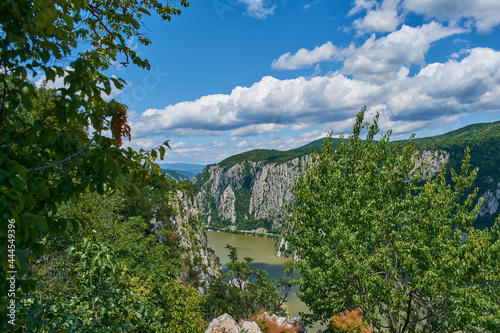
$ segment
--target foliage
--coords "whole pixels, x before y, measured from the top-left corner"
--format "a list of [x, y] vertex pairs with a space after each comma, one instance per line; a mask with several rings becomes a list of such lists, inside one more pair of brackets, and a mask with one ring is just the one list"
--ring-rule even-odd
[[135, 296], [132, 290], [124, 287], [118, 279], [120, 268], [116, 257], [111, 249], [105, 245], [96, 242], [95, 238], [85, 238], [78, 244], [78, 248], [72, 248], [67, 254], [73, 264], [72, 278], [74, 282], [69, 293], [65, 292], [59, 293], [49, 288], [41, 288], [35, 293], [24, 295], [20, 300], [20, 312], [16, 322], [23, 331], [59, 331], [63, 329], [68, 331], [93, 332], [127, 331], [135, 327], [151, 327], [150, 323], [157, 321], [157, 315], [147, 309], [152, 308], [151, 304]]
[[332, 325], [338, 328], [344, 332], [355, 333], [373, 333], [373, 329], [369, 327], [365, 326], [361, 309], [356, 307], [353, 311], [345, 310], [344, 313], [340, 313], [332, 317]]
[[[296, 180], [293, 192], [296, 202], [291, 208], [292, 216], [288, 222], [289, 233], [287, 238], [296, 248], [300, 260], [296, 265], [302, 278], [300, 297], [313, 313], [308, 318], [327, 323], [333, 314], [357, 307], [364, 309], [365, 318], [375, 330], [397, 332], [427, 331], [444, 332], [459, 330], [471, 332], [490, 330], [500, 321], [500, 241], [499, 218], [491, 229], [479, 230], [471, 226], [481, 204], [470, 210], [476, 193], [463, 197], [464, 192], [471, 186], [478, 170], [468, 171], [470, 158], [466, 149], [460, 176], [451, 169], [452, 186], [446, 183], [444, 168], [436, 177], [419, 184], [418, 171], [408, 178], [415, 163], [415, 147], [409, 144], [398, 152], [397, 147], [389, 145], [390, 131], [377, 142], [373, 140], [378, 131], [378, 115], [371, 125], [363, 122], [364, 108], [358, 115], [349, 140], [342, 139], [336, 150], [331, 153], [329, 137], [326, 139], [316, 163]], [[360, 131], [367, 129], [366, 141], [360, 140]]]
[[[0, 2], [0, 171], [0, 256], [6, 259], [7, 220], [16, 220], [16, 251], [15, 268], [19, 278], [15, 284], [26, 292], [36, 287], [26, 274], [29, 261], [42, 255], [45, 249], [37, 240], [40, 233], [57, 232], [66, 229], [69, 221], [56, 218], [58, 205], [75, 198], [87, 189], [102, 194], [120, 187], [119, 180], [125, 177], [136, 180], [143, 179], [150, 173], [159, 173], [160, 167], [153, 161], [158, 157], [163, 158], [168, 141], [149, 152], [120, 148], [122, 137], [130, 137], [130, 128], [127, 123], [126, 106], [113, 100], [105, 101], [104, 96], [109, 95], [113, 87], [122, 89], [126, 81], [106, 74], [112, 63], [119, 62], [125, 66], [131, 63], [141, 68], [149, 69], [149, 62], [142, 58], [128, 45], [127, 40], [134, 38], [144, 46], [151, 42], [141, 30], [141, 19], [155, 12], [166, 20], [181, 13], [179, 9], [155, 0], [141, 1], [115, 0], [105, 1], [20, 0]], [[3, 259], [0, 277], [0, 313], [6, 314], [6, 282], [7, 261]], [[40, 74], [44, 76], [47, 82], [63, 81], [65, 85], [49, 93], [36, 87], [32, 79]], [[124, 186], [127, 193], [135, 193], [134, 186]], [[189, 4], [186, 0], [181, 0], [179, 5], [186, 8]], [[111, 138], [105, 135], [107, 130], [111, 130]], [[88, 138], [85, 132], [87, 127], [91, 133]]]
[[205, 296], [198, 293], [196, 289], [192, 287], [186, 286], [180, 281], [168, 278], [164, 280], [163, 286], [158, 291], [157, 297], [161, 300], [158, 302], [164, 306], [165, 314], [166, 332], [204, 332], [207, 326], [204, 315], [203, 310], [205, 306]]
[[[86, 226], [77, 231], [69, 230], [59, 236], [49, 235], [41, 241], [47, 248], [47, 254], [35, 262], [33, 269], [41, 281], [46, 281], [26, 303], [34, 303], [25, 309], [29, 315], [21, 321], [25, 328], [52, 320], [60, 327], [66, 327], [79, 331], [139, 330], [173, 332], [196, 332], [205, 326], [204, 297], [198, 294], [195, 288], [175, 281], [188, 261], [181, 258], [182, 250], [173, 225], [168, 223], [168, 216], [163, 217], [163, 229], [155, 230], [140, 216], [121, 214], [141, 212], [144, 216], [152, 216], [151, 212], [130, 209], [131, 201], [118, 193], [111, 196], [102, 196], [95, 193], [85, 192], [77, 200], [60, 206], [57, 213], [68, 219], [79, 216], [87, 221]], [[156, 209], [156, 216], [161, 216], [160, 208], [169, 211], [169, 195], [181, 187], [162, 177], [149, 177], [147, 182], [136, 185], [141, 195], [133, 200], [140, 200], [144, 209]], [[195, 216], [191, 216], [191, 224], [186, 226], [191, 234], [200, 227]], [[42, 304], [51, 303], [49, 312], [38, 311]], [[68, 255], [71, 245], [75, 248], [76, 255]], [[98, 276], [102, 269], [104, 278]], [[148, 205], [148, 198], [155, 203]]]
[[261, 309], [258, 313], [251, 317], [249, 321], [255, 322], [263, 333], [295, 333], [299, 332], [300, 328], [299, 326], [295, 327], [290, 327], [287, 323], [279, 324], [277, 321], [277, 317], [271, 317], [267, 311]]
[[273, 279], [268, 279], [268, 272], [258, 269], [252, 269], [249, 264], [254, 260], [246, 256], [243, 261], [239, 261], [236, 248], [228, 244], [230, 262], [228, 264], [229, 271], [226, 276], [215, 277], [208, 287], [207, 294], [206, 310], [207, 319], [217, 317], [225, 313], [229, 313], [235, 318], [249, 318], [261, 309], [271, 312], [283, 313], [282, 307], [293, 285], [293, 280], [291, 279], [292, 271], [290, 267], [285, 268], [286, 277], [281, 277], [276, 286]]

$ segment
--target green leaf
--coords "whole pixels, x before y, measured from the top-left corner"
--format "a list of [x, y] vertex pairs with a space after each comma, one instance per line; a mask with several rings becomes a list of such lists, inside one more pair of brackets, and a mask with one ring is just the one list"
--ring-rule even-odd
[[145, 8], [140, 7], [136, 10], [138, 10], [138, 12], [140, 12], [146, 15], [150, 16], [150, 12], [145, 9]]

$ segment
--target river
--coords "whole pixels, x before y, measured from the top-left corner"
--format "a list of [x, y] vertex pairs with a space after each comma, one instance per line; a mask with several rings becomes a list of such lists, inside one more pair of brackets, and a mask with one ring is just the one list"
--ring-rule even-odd
[[[209, 244], [219, 258], [224, 269], [227, 268], [229, 250], [224, 247], [228, 244], [237, 248], [240, 261], [245, 257], [255, 258], [250, 267], [264, 270], [269, 273], [270, 278], [278, 279], [282, 273], [282, 269], [287, 261], [292, 260], [287, 258], [282, 258], [275, 256], [276, 251], [274, 245], [275, 241], [268, 238], [246, 235], [225, 233], [212, 231], [207, 231], [207, 235]], [[292, 316], [297, 316], [300, 312], [308, 312], [308, 307], [297, 298], [296, 292], [293, 292], [288, 296], [286, 304]], [[322, 327], [315, 324], [312, 329], [308, 327], [308, 332], [315, 332]]]

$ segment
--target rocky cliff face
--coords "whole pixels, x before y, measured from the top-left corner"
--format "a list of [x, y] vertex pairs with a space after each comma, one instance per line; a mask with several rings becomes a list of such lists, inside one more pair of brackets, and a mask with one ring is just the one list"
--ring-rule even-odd
[[437, 175], [442, 168], [444, 164], [448, 162], [450, 157], [450, 153], [446, 151], [441, 150], [437, 150], [433, 151], [423, 150], [415, 163], [415, 167], [410, 174], [417, 170], [421, 170], [424, 179]]
[[[270, 231], [279, 231], [286, 216], [286, 202], [294, 203], [291, 188], [298, 173], [303, 171], [312, 161], [310, 154], [281, 163], [270, 163], [266, 161], [248, 161], [244, 160], [231, 166], [224, 167], [218, 164], [206, 166], [202, 174], [195, 177], [194, 181], [200, 190], [197, 197], [200, 203], [203, 222], [211, 227], [244, 230], [254, 230], [260, 227]], [[478, 180], [474, 186], [479, 187], [479, 196], [484, 199], [484, 203], [478, 216], [492, 219], [498, 214], [500, 198], [500, 184], [489, 176], [486, 182], [480, 181], [478, 176]], [[423, 150], [416, 162], [416, 168], [423, 169], [424, 178], [435, 176], [451, 158], [457, 158], [445, 150]], [[474, 167], [474, 161], [471, 162]]]
[[210, 165], [194, 180], [200, 190], [197, 197], [201, 205], [206, 223], [213, 227], [228, 227], [232, 229], [246, 230], [259, 228], [279, 230], [286, 215], [286, 202], [293, 202], [293, 197], [291, 193], [291, 187], [298, 173], [305, 168], [311, 161], [310, 155], [306, 155], [301, 158], [296, 158], [290, 161], [279, 164], [259, 162], [245, 161], [226, 169], [218, 165]]
[[[187, 195], [183, 192], [179, 190], [171, 194], [168, 200], [172, 208], [168, 216], [170, 227], [174, 231], [179, 243], [179, 247], [180, 255], [183, 261], [181, 268], [181, 276], [178, 278], [197, 286], [202, 293], [209, 277], [221, 273], [221, 268], [213, 250], [209, 247], [205, 230], [200, 219], [200, 211], [199, 204], [196, 197]], [[158, 221], [154, 217], [151, 223], [156, 232], [164, 228], [164, 221]]]
[[[483, 204], [478, 214], [479, 217], [491, 216], [495, 215], [499, 211], [500, 197], [500, 182], [495, 182], [495, 181], [492, 177], [487, 177], [486, 183], [490, 185], [490, 188], [479, 198], [483, 200]], [[495, 189], [495, 183], [497, 184]]]

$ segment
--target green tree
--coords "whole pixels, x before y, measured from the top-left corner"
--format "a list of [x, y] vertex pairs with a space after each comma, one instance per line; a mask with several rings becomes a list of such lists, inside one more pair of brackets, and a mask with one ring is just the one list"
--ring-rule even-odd
[[[325, 141], [320, 154], [313, 165], [297, 178], [293, 191], [295, 199], [288, 224], [289, 232], [287, 238], [295, 247], [300, 258], [296, 265], [302, 278], [299, 297], [307, 304], [312, 313], [308, 318], [328, 323], [333, 315], [360, 307], [364, 317], [377, 332], [451, 332], [460, 330], [470, 332], [494, 331], [500, 327], [500, 235], [498, 218], [492, 229], [480, 230], [471, 227], [481, 203], [472, 208], [476, 193], [464, 197], [463, 193], [470, 187], [478, 170], [469, 171], [469, 156], [466, 150], [460, 175], [451, 170], [452, 185], [446, 183], [444, 167], [435, 177], [423, 181], [414, 167], [416, 150], [411, 144], [401, 150], [389, 144], [390, 130], [377, 141], [373, 140], [378, 131], [378, 114], [371, 125], [363, 121], [365, 108], [357, 116], [352, 135], [345, 141], [343, 137], [335, 151], [331, 151], [331, 134]], [[360, 139], [360, 134], [366, 128], [366, 140]]]
[[242, 262], [238, 260], [237, 249], [231, 245], [227, 245], [230, 260], [228, 267], [227, 277], [223, 275], [214, 278], [209, 285], [207, 292], [206, 310], [207, 319], [217, 317], [225, 313], [230, 313], [235, 319], [245, 318], [249, 318], [257, 313], [261, 309], [274, 313], [284, 314], [282, 307], [288, 295], [294, 284], [292, 277], [293, 270], [288, 266], [284, 268], [285, 276], [281, 277], [275, 285], [275, 279], [268, 279], [268, 273], [262, 270], [251, 268], [249, 264], [253, 261], [253, 258], [245, 257]]
[[[87, 192], [81, 194], [78, 200], [59, 206], [58, 214], [70, 219], [76, 216], [87, 221], [84, 228], [77, 231], [70, 230], [58, 236], [48, 234], [42, 241], [48, 252], [36, 261], [33, 270], [44, 285], [26, 302], [50, 303], [51, 311], [39, 311], [45, 307], [25, 306], [28, 315], [18, 316], [24, 328], [29, 329], [35, 323], [40, 323], [39, 327], [66, 327], [78, 331], [137, 330], [171, 332], [196, 332], [205, 328], [204, 296], [197, 293], [197, 289], [176, 280], [185, 269], [181, 255], [182, 249], [172, 225], [163, 220], [163, 229], [153, 230], [148, 222], [154, 210], [159, 217], [160, 210], [168, 209], [168, 194], [175, 190], [175, 182], [162, 177], [150, 177], [145, 183], [137, 185], [144, 201], [142, 209], [135, 212], [148, 217], [147, 221], [142, 216], [124, 215], [119, 213], [134, 211], [125, 208], [132, 203], [119, 193], [107, 196]], [[112, 261], [112, 265], [106, 260], [108, 253]], [[69, 254], [69, 248], [74, 248], [74, 255]], [[147, 197], [154, 203], [148, 206]], [[99, 276], [102, 269], [105, 279]], [[57, 326], [49, 324], [54, 321]]]
[[[155, 12], [165, 21], [181, 13], [179, 9], [155, 0], [111, 0], [107, 1], [89, 0], [0, 1], [0, 247], [1, 266], [0, 277], [0, 311], [4, 316], [7, 302], [7, 271], [17, 271], [16, 287], [22, 286], [25, 293], [34, 286], [26, 274], [29, 260], [39, 257], [45, 250], [38, 240], [40, 233], [55, 232], [65, 229], [69, 220], [56, 218], [58, 205], [75, 198], [86, 190], [103, 194], [119, 187], [119, 179], [126, 177], [136, 180], [143, 179], [150, 173], [159, 173], [161, 168], [153, 161], [159, 156], [163, 158], [167, 142], [150, 151], [135, 151], [121, 147], [123, 137], [131, 138], [130, 127], [127, 123], [127, 107], [114, 100], [107, 101], [102, 97], [110, 94], [112, 87], [123, 88], [125, 81], [106, 73], [113, 62], [149, 69], [149, 63], [128, 46], [127, 41], [132, 38], [146, 46], [151, 42], [141, 29], [141, 20]], [[49, 83], [63, 78], [64, 86], [46, 94], [45, 90], [37, 89], [30, 78], [43, 74]], [[16, 230], [15, 249], [7, 250], [7, 225], [10, 219], [15, 220]], [[135, 187], [131, 185], [123, 188], [130, 193], [136, 193]], [[188, 7], [188, 1], [181, 0], [177, 7]], [[71, 134], [70, 129], [78, 129], [76, 138]], [[104, 134], [107, 130], [113, 134], [110, 138]], [[89, 135], [81, 135], [89, 127]]]

